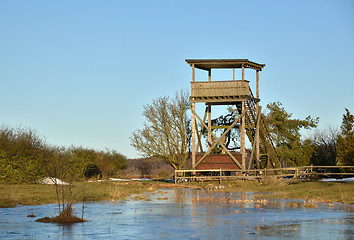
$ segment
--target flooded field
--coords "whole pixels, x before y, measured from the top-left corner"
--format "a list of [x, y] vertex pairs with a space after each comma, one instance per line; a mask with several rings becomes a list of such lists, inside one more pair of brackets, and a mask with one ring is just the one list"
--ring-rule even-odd
[[[354, 206], [339, 204], [317, 203], [307, 203], [301, 200], [265, 200], [255, 193], [228, 193], [215, 191], [183, 189], [174, 189], [172, 190], [163, 190], [143, 195], [136, 196], [127, 201], [98, 202], [86, 204], [84, 217], [88, 222], [69, 225], [63, 225], [34, 222], [39, 218], [56, 215], [57, 208], [55, 204], [35, 206], [21, 206], [14, 208], [6, 208], [0, 209], [0, 239], [285, 239], [354, 239]], [[77, 214], [81, 216], [81, 205], [75, 205]], [[36, 217], [26, 217], [32, 214]]]

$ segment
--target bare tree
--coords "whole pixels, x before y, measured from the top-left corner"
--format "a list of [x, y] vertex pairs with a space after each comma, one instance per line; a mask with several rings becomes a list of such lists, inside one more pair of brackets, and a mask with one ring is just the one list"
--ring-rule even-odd
[[171, 99], [168, 97], [161, 97], [156, 100], [153, 100], [153, 104], [144, 106], [144, 110], [142, 115], [146, 118], [143, 129], [133, 132], [131, 138], [131, 145], [137, 149], [144, 157], [157, 157], [161, 158], [168, 163], [175, 169], [182, 169], [189, 156], [190, 140], [191, 134], [190, 127], [191, 121], [188, 114], [189, 104], [188, 100], [189, 96], [186, 91], [181, 90], [176, 93], [175, 97]]
[[311, 140], [313, 147], [313, 151], [311, 159], [311, 163], [315, 165], [335, 166], [337, 164], [336, 160], [337, 150], [337, 140], [339, 133], [338, 129], [334, 129], [334, 128], [329, 127], [327, 128], [329, 129], [320, 131], [321, 130], [317, 130]]

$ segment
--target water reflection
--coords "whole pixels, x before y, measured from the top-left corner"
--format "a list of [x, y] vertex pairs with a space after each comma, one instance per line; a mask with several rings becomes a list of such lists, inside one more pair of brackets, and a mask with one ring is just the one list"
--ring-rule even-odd
[[[28, 206], [23, 206], [7, 209], [0, 209], [0, 239], [113, 239], [265, 239], [281, 239], [285, 238], [302, 239], [354, 239], [354, 220], [353, 207], [336, 204], [331, 208], [326, 204], [317, 204], [317, 208], [305, 208], [296, 204], [300, 200], [283, 200], [275, 201], [262, 199], [260, 195], [252, 192], [238, 193], [230, 193], [214, 191], [182, 189], [164, 190], [148, 194], [143, 200], [135, 201], [133, 197], [131, 201], [88, 203], [85, 217], [89, 222], [70, 225], [61, 225], [33, 222], [38, 218], [55, 215], [57, 211], [56, 205]], [[35, 214], [35, 218], [25, 217], [30, 214]], [[77, 206], [78, 212], [82, 206]]]

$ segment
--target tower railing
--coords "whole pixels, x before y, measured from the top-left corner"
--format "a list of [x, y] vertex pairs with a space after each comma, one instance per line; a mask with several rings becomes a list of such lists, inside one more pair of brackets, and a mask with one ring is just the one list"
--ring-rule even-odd
[[249, 82], [244, 80], [245, 81], [239, 80], [234, 80], [230, 81], [211, 81], [195, 82], [191, 82], [191, 101], [194, 101], [210, 99], [212, 100], [214, 98], [219, 100], [223, 98], [227, 100], [231, 98], [236, 98], [250, 96], [249, 86]]

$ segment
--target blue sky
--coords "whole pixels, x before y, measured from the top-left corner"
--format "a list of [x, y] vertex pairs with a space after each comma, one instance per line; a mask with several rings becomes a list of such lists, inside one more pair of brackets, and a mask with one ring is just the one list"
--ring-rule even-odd
[[[152, 99], [162, 96], [172, 96], [178, 89], [190, 89], [191, 68], [185, 63], [185, 59], [202, 58], [239, 58], [267, 64], [260, 75], [261, 106], [279, 100], [288, 112], [293, 113], [293, 118], [304, 118], [309, 115], [320, 118], [319, 128], [339, 127], [345, 106], [353, 113], [354, 67], [354, 1], [349, 0], [317, 1], [168, 1], [91, 1], [87, 0], [65, 1], [36, 1], [0, 0], [0, 123], [12, 127], [29, 127], [36, 130], [49, 144], [59, 146], [80, 146], [102, 150], [106, 148], [114, 149], [128, 157], [139, 157], [138, 153], [130, 146], [131, 132], [143, 126], [143, 105], [152, 103]], [[197, 73], [198, 77], [204, 78], [204, 73]]]

